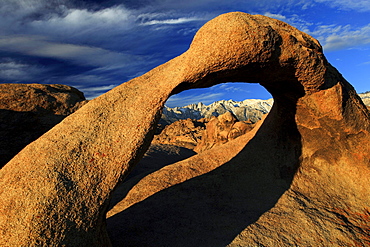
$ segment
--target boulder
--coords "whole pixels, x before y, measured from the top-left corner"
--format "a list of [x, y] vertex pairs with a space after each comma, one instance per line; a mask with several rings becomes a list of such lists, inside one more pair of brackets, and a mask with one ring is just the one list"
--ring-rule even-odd
[[[190, 179], [207, 173], [228, 162], [243, 149], [245, 143], [252, 139], [262, 122], [260, 121], [253, 130], [241, 136], [239, 141], [233, 140], [226, 144], [215, 146], [212, 151], [208, 150], [183, 160], [169, 164], [164, 167], [145, 174], [139, 180], [129, 179], [120, 185], [120, 190], [126, 192], [125, 198], [118, 201], [116, 198], [121, 196], [114, 192], [113, 196], [115, 204], [107, 213], [108, 225], [114, 244], [119, 246], [123, 239], [125, 229], [120, 219], [126, 214], [122, 212], [137, 203], [143, 201], [149, 197], [159, 192], [178, 184], [185, 182]], [[157, 213], [149, 214], [145, 211], [137, 213], [136, 221], [144, 220], [145, 216], [152, 217]], [[132, 237], [129, 241], [141, 241], [142, 236], [136, 238]], [[152, 158], [147, 157], [146, 162], [151, 163]], [[203, 214], [204, 210], [196, 210], [199, 214]], [[172, 198], [173, 202], [178, 203], [176, 199]], [[140, 176], [137, 173], [136, 178]], [[192, 196], [190, 194], [185, 196]], [[145, 172], [143, 170], [141, 174]], [[138, 224], [134, 222], [132, 224]]]
[[254, 125], [251, 121], [239, 121], [234, 114], [230, 112], [227, 112], [219, 116], [208, 119], [203, 118], [199, 120], [189, 119], [176, 121], [171, 124], [165, 126], [165, 127], [160, 133], [155, 135], [151, 144], [165, 144], [178, 146], [193, 150], [197, 152], [201, 152], [222, 144], [223, 144], [244, 134], [252, 129]]
[[86, 102], [83, 93], [72, 87], [56, 84], [52, 85], [40, 84], [0, 84], [0, 134], [2, 138], [0, 140], [0, 168], [4, 165], [23, 148], [31, 142], [35, 140], [62, 120], [67, 116], [74, 112]]
[[[212, 149], [200, 154], [199, 165], [213, 159], [220, 164], [217, 168], [202, 175], [195, 167], [189, 167], [192, 174], [177, 170], [183, 181], [156, 193], [112, 217], [123, 220], [109, 232], [115, 245], [128, 246], [143, 246], [150, 241], [150, 246], [225, 246], [274, 246], [350, 245], [369, 246], [370, 162], [369, 142], [370, 120], [369, 112], [353, 88], [325, 58], [320, 45], [315, 39], [281, 21], [262, 16], [236, 12], [222, 15], [206, 23], [197, 33], [188, 51], [143, 75], [121, 85], [91, 101], [69, 116], [41, 137], [27, 146], [0, 170], [0, 245], [33, 246], [37, 245], [56, 246], [107, 246], [111, 244], [106, 228], [105, 218], [112, 192], [140, 160], [152, 139], [165, 102], [170, 95], [192, 88], [205, 87], [228, 81], [259, 83], [269, 91], [274, 99], [274, 105], [255, 135], [233, 152], [225, 152], [220, 156], [215, 156]], [[142, 210], [149, 212], [141, 222], [135, 218]], [[118, 223], [112, 218], [109, 224]]]
[[190, 149], [194, 149], [200, 140], [205, 127], [204, 122], [206, 120], [198, 120], [187, 119], [183, 120], [179, 120], [169, 125], [166, 125], [164, 129], [158, 134], [154, 136], [152, 143], [155, 144], [166, 144], [173, 145]]
[[251, 130], [253, 128], [253, 124], [249, 121], [250, 122], [240, 122], [233, 113], [227, 112], [217, 117], [214, 117], [206, 124], [206, 128], [202, 135], [202, 137], [198, 144], [194, 149], [198, 153], [212, 148], [219, 145], [223, 144], [240, 136]]

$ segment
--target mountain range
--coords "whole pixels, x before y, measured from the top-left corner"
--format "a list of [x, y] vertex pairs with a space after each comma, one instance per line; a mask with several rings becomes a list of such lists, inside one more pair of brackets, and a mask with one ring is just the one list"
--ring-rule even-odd
[[[176, 121], [183, 119], [191, 119], [198, 120], [204, 118], [210, 118], [213, 116], [217, 117], [227, 112], [231, 112], [237, 117], [239, 121], [250, 121], [254, 123], [261, 119], [263, 115], [267, 113], [271, 110], [273, 103], [273, 98], [267, 100], [257, 99], [247, 99], [243, 101], [225, 100], [217, 101], [209, 105], [206, 105], [201, 102], [181, 107], [173, 107], [173, 108], [165, 106], [162, 114], [161, 123], [166, 124], [170, 124]], [[366, 105], [370, 106], [370, 92], [367, 92], [358, 94]]]
[[369, 108], [370, 104], [370, 91], [367, 91], [367, 92], [359, 94], [360, 97], [366, 106], [367, 105]]
[[225, 100], [217, 101], [209, 105], [206, 105], [201, 102], [181, 107], [176, 107], [172, 108], [165, 106], [163, 110], [162, 120], [169, 124], [182, 119], [191, 119], [198, 120], [204, 118], [210, 118], [213, 116], [217, 117], [227, 112], [231, 112], [237, 117], [239, 121], [245, 121], [249, 120], [254, 123], [261, 119], [263, 115], [269, 112], [273, 104], [273, 98], [267, 100], [255, 99], [247, 99], [243, 101]]

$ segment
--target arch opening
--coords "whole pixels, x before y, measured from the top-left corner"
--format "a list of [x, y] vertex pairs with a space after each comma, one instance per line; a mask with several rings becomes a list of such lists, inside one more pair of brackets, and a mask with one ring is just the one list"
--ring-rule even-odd
[[[130, 188], [131, 184], [135, 184], [134, 180], [138, 181], [151, 173], [170, 165], [195, 155], [233, 140], [253, 130], [257, 123], [268, 114], [273, 105], [273, 100], [271, 94], [263, 87], [257, 83], [235, 82], [221, 83], [208, 88], [186, 90], [169, 98], [163, 110], [161, 119], [159, 121], [156, 132], [151, 144], [143, 157], [130, 173], [123, 183], [116, 191], [110, 206], [111, 208], [126, 196]], [[169, 107], [167, 103], [172, 99], [173, 99]]]
[[[302, 149], [301, 138], [295, 122], [296, 101], [300, 97], [292, 97], [278, 94], [277, 98], [269, 112], [262, 122], [251, 132], [230, 142], [193, 156], [185, 160], [171, 164], [162, 169], [151, 172], [148, 176], [134, 182], [128, 191], [122, 204], [118, 203], [117, 211], [112, 213], [108, 212], [107, 227], [114, 246], [124, 240], [127, 244], [138, 242], [155, 246], [166, 245], [175, 245], [180, 239], [187, 246], [224, 246], [232, 242], [237, 235], [260, 218], [264, 213], [273, 208], [279, 199], [290, 186], [298, 167]], [[124, 224], [117, 230], [117, 222], [130, 222], [129, 226]], [[135, 230], [145, 225], [145, 231], [139, 232]], [[164, 187], [161, 181], [167, 181]], [[125, 236], [121, 240], [119, 236]]]

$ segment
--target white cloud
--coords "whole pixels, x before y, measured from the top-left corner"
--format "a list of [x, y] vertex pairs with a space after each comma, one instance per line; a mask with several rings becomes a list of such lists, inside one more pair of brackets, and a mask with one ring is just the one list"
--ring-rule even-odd
[[84, 9], [72, 9], [68, 10], [68, 13], [63, 19], [57, 18], [50, 20], [56, 22], [60, 21], [72, 25], [79, 25], [83, 26], [102, 23], [107, 24], [118, 24], [126, 21], [130, 18], [131, 12], [127, 10], [121, 6], [116, 7], [108, 8], [100, 10], [95, 12]]
[[269, 12], [265, 12], [263, 15], [267, 16], [271, 18], [277, 19], [285, 22], [295, 27], [304, 32], [309, 32], [310, 27], [315, 25], [313, 24], [315, 23], [309, 22], [307, 21], [301, 18], [302, 17], [296, 14], [287, 15], [277, 14]]
[[[224, 83], [211, 87], [212, 90], [222, 90], [228, 93], [242, 93], [240, 92], [247, 93], [251, 93], [251, 91], [245, 89], [239, 86], [234, 86], [235, 83]], [[244, 82], [243, 84], [245, 84]]]
[[[221, 1], [213, 0], [187, 1], [177, 1], [173, 0], [147, 3], [144, 7], [138, 0], [135, 4], [142, 7], [130, 10], [128, 1], [124, 4], [103, 8], [103, 4], [93, 1], [102, 9], [89, 8], [89, 1], [85, 1], [82, 5], [75, 0], [0, 0], [0, 50], [4, 51], [18, 57], [26, 55], [28, 60], [32, 56], [56, 59], [66, 61], [65, 65], [94, 66], [92, 70], [86, 72], [86, 68], [69, 71], [58, 71], [58, 74], [63, 80], [68, 77], [76, 83], [80, 82], [86, 83], [93, 82], [100, 85], [102, 81], [113, 84], [118, 83], [116, 78], [121, 77], [125, 81], [130, 74], [138, 75], [157, 65], [154, 60], [164, 62], [158, 58], [170, 57], [182, 51], [179, 47], [183, 44], [172, 38], [179, 34], [191, 37], [203, 22], [217, 15], [224, 10], [232, 10], [236, 9], [258, 11], [268, 16], [282, 20], [319, 39], [326, 51], [350, 48], [369, 44], [369, 33], [370, 25], [362, 27], [331, 25], [324, 25], [314, 28], [315, 25], [304, 20], [304, 15], [297, 15], [287, 14], [300, 8], [305, 9], [321, 3], [336, 8], [364, 11], [370, 10], [369, 0], [302, 0], [294, 1], [252, 0], [247, 2], [240, 0]], [[29, 78], [23, 71], [32, 70], [37, 74], [40, 68], [29, 65], [25, 62], [14, 63], [10, 62], [2, 63], [0, 78], [16, 78], [17, 72], [20, 78]], [[201, 95], [195, 95], [190, 99], [185, 98], [177, 100], [207, 101], [207, 97], [203, 94], [203, 99], [196, 99]], [[225, 86], [223, 90], [237, 92], [237, 88]], [[80, 71], [85, 74], [68, 76], [68, 73], [79, 73], [75, 71]], [[153, 54], [150, 59], [142, 54]], [[163, 39], [170, 39], [164, 46]]]
[[80, 65], [99, 66], [104, 66], [116, 64], [124, 64], [132, 60], [132, 56], [127, 55], [120, 53], [107, 50], [101, 48], [70, 44], [58, 43], [45, 40], [45, 38], [37, 36], [7, 36], [9, 37], [0, 38], [0, 50], [16, 52], [25, 55], [35, 56], [58, 59], [65, 60], [77, 63]]
[[14, 33], [20, 30], [31, 21], [32, 21], [36, 18], [40, 19], [45, 18], [49, 15], [59, 13], [63, 13], [67, 8], [64, 4], [69, 4], [70, 0], [62, 0], [64, 1], [56, 0], [1, 0], [0, 9], [0, 27], [1, 33]]
[[134, 24], [136, 20], [136, 16], [134, 11], [125, 9], [122, 5], [104, 9], [97, 11], [92, 11], [85, 9], [66, 9], [64, 15], [56, 14], [46, 19], [34, 20], [28, 25], [34, 32], [54, 34], [73, 35], [77, 35], [81, 36], [83, 34], [92, 33], [92, 35], [97, 35], [100, 33], [93, 33], [104, 31], [105, 34], [113, 32], [116, 32], [131, 28]]
[[316, 37], [322, 44], [326, 52], [327, 51], [331, 51], [345, 49], [350, 48], [367, 45], [370, 45], [370, 24], [358, 28], [354, 28], [350, 25], [343, 26], [339, 25], [323, 25], [319, 26], [312, 32], [309, 33]]
[[96, 92], [107, 91], [112, 89], [118, 85], [112, 84], [111, 85], [101, 86], [95, 87], [91, 87], [87, 89], [84, 90], [88, 90], [90, 92]]
[[24, 17], [35, 12], [36, 12], [43, 7], [47, 0], [2, 0], [0, 7], [0, 12], [2, 16], [9, 16]]
[[[87, 85], [80, 86], [76, 85], [73, 87], [75, 87], [84, 93], [86, 99], [90, 100], [95, 98], [101, 95], [117, 86], [117, 84], [111, 84], [109, 85], [97, 86], [93, 86], [89, 85], [87, 88]], [[100, 83], [102, 78], [101, 78], [94, 76], [87, 76], [84, 78], [78, 78], [78, 79], [81, 83], [81, 79], [83, 80], [87, 80], [91, 83], [96, 80], [100, 81]]]
[[9, 61], [4, 61], [0, 63], [0, 77], [2, 82], [7, 82], [28, 81], [33, 81], [37, 76], [40, 80], [46, 72], [46, 69], [37, 66], [24, 63], [19, 63], [15, 61], [7, 60]]
[[191, 17], [189, 18], [183, 17], [181, 18], [173, 19], [157, 20], [153, 20], [144, 22], [140, 25], [165, 25], [180, 24], [190, 22], [204, 20], [200, 18]]
[[369, 0], [315, 0], [315, 2], [322, 3], [326, 3], [332, 7], [338, 7], [344, 10], [355, 10], [361, 12], [363, 12], [370, 11], [370, 4]]
[[[224, 93], [206, 93], [197, 95], [193, 94], [191, 95], [187, 95], [180, 93], [181, 94], [174, 95], [169, 98], [166, 103], [167, 106], [171, 107], [180, 106], [184, 106], [195, 103], [201, 102], [205, 104], [209, 104], [219, 100], [224, 96]], [[188, 91], [187, 94], [189, 93]]]
[[28, 66], [24, 64], [18, 64], [14, 62], [7, 62], [5, 63], [0, 63], [0, 78], [1, 78], [6, 81], [8, 80], [11, 81], [15, 79], [15, 80], [19, 80], [21, 78], [23, 79], [26, 75], [26, 71], [28, 68]]
[[333, 24], [327, 25], [316, 25], [312, 22], [308, 22], [296, 15], [285, 16], [278, 14], [274, 14], [266, 11], [265, 15], [274, 18], [284, 21], [319, 40], [326, 52], [327, 51], [332, 51], [351, 48], [358, 47], [370, 44], [370, 24], [360, 27], [354, 27], [350, 25], [337, 25]]
[[269, 12], [265, 12], [264, 15], [265, 16], [276, 19], [283, 21], [286, 21], [287, 19], [287, 17], [280, 14], [273, 14]]

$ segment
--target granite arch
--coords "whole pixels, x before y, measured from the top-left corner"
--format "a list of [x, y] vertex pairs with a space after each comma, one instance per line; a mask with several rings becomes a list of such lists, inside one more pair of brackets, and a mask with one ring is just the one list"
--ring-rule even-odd
[[[319, 177], [309, 172], [320, 164], [320, 173], [330, 177], [331, 165], [346, 164], [338, 168], [341, 174], [348, 170], [364, 169], [353, 174], [360, 185], [367, 189], [369, 184], [364, 176], [369, 173], [369, 147], [367, 141], [370, 129], [369, 113], [350, 84], [326, 61], [320, 45], [315, 39], [283, 22], [266, 17], [236, 12], [222, 15], [206, 23], [197, 33], [188, 51], [183, 54], [137, 78], [130, 81], [91, 101], [20, 152], [0, 172], [0, 244], [16, 243], [20, 246], [39, 245], [77, 245], [106, 246], [110, 244], [105, 225], [105, 215], [112, 191], [125, 177], [141, 157], [149, 145], [164, 102], [171, 95], [190, 88], [205, 87], [228, 81], [243, 81], [259, 83], [267, 89], [275, 99], [275, 105], [270, 118], [272, 123], [287, 120], [296, 126], [293, 136], [300, 146], [297, 154], [300, 162], [288, 179], [291, 183], [290, 192], [296, 191], [319, 202], [312, 190], [298, 181]], [[358, 194], [362, 204], [356, 204], [356, 210], [370, 204], [368, 196], [359, 187], [348, 188], [348, 195]], [[335, 199], [335, 204], [342, 208], [355, 205], [353, 201]], [[328, 198], [339, 193], [334, 187], [320, 193]], [[360, 239], [363, 233], [356, 233], [354, 238]], [[282, 118], [282, 112], [289, 112]], [[335, 146], [330, 151], [329, 145]]]

